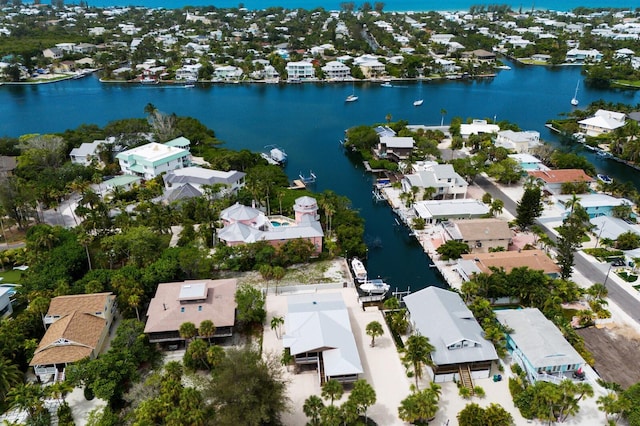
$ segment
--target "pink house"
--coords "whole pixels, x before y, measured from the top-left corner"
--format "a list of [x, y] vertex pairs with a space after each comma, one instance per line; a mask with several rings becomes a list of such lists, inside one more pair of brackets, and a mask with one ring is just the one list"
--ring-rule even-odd
[[222, 211], [221, 216], [224, 226], [218, 233], [219, 239], [232, 246], [260, 241], [268, 241], [272, 246], [277, 247], [291, 240], [302, 238], [312, 242], [315, 248], [314, 253], [319, 254], [322, 250], [323, 238], [324, 234], [319, 219], [317, 200], [306, 195], [295, 200], [294, 208], [295, 214], [295, 219], [279, 215], [267, 216], [261, 211], [255, 208], [242, 205], [238, 203]]

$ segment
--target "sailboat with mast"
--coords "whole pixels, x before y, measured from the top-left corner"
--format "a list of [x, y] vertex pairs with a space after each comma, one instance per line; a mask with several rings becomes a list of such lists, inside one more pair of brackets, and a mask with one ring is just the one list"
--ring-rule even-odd
[[571, 105], [576, 106], [580, 103], [579, 102], [577, 98], [577, 95], [579, 87], [579, 80], [576, 86], [574, 97], [570, 100]]
[[422, 82], [420, 82], [419, 85], [419, 90], [418, 99], [413, 102], [413, 106], [417, 107], [422, 105], [424, 101], [422, 97]]
[[352, 81], [352, 94], [349, 95], [345, 100], [345, 102], [354, 102], [358, 100], [358, 96], [355, 95], [354, 83]]

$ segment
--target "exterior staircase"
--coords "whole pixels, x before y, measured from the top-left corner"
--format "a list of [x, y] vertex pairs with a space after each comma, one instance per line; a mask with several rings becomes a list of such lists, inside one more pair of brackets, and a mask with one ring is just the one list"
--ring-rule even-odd
[[474, 387], [471, 372], [468, 366], [464, 366], [466, 367], [459, 367], [460, 382], [462, 386], [470, 390], [472, 397], [474, 394]]

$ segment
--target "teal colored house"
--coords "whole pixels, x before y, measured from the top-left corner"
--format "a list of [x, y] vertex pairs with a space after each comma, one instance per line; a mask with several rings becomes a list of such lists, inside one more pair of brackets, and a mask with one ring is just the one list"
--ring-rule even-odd
[[497, 320], [510, 331], [506, 336], [507, 348], [513, 359], [525, 372], [531, 383], [541, 380], [556, 383], [560, 382], [565, 379], [571, 379], [574, 372], [580, 370], [585, 366], [586, 362], [563, 336], [559, 329], [536, 308], [528, 308], [524, 309], [512, 309], [495, 311]]

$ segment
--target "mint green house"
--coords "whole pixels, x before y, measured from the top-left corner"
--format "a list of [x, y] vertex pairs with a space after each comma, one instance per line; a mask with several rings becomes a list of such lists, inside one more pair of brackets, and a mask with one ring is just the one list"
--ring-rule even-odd
[[183, 137], [181, 137], [163, 144], [153, 142], [121, 152], [116, 157], [118, 160], [123, 174], [138, 176], [146, 180], [152, 179], [166, 172], [177, 169], [190, 166], [191, 164], [191, 155], [188, 149], [189, 145], [189, 140]]

